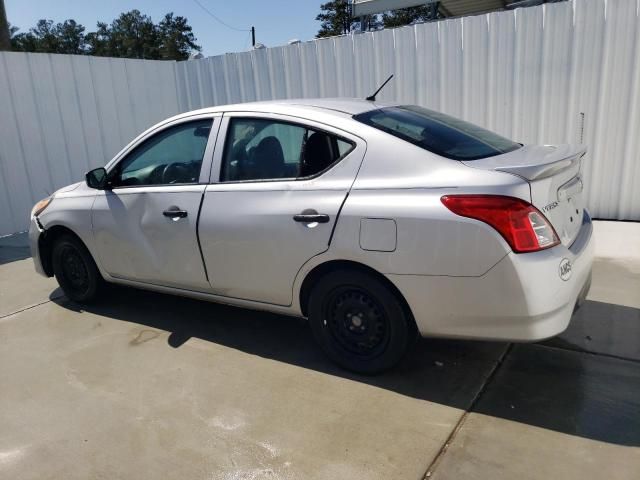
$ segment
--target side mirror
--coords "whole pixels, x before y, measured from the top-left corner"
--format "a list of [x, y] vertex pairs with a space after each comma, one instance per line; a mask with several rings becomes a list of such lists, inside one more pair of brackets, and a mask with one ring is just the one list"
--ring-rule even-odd
[[90, 171], [86, 173], [85, 177], [87, 185], [91, 188], [102, 190], [107, 189], [107, 173], [106, 168], [100, 167]]

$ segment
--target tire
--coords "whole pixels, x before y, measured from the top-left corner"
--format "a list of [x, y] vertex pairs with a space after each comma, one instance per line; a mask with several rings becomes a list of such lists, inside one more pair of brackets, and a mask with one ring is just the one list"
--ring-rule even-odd
[[412, 320], [395, 294], [380, 280], [369, 274], [355, 270], [338, 270], [321, 277], [310, 294], [308, 308], [310, 324], [315, 338], [328, 357], [345, 369], [362, 374], [376, 374], [392, 368], [402, 359], [416, 335]]
[[82, 242], [72, 235], [64, 235], [55, 240], [52, 251], [52, 264], [55, 277], [66, 296], [73, 301], [80, 303], [90, 303], [98, 297], [104, 283], [103, 279], [91, 255]]

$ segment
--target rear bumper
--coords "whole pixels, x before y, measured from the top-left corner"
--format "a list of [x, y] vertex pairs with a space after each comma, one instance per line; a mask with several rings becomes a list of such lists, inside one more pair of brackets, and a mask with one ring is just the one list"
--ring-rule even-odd
[[[571, 247], [559, 246], [539, 252], [523, 254], [510, 253], [485, 274], [479, 277], [458, 277], [395, 275], [387, 276], [396, 285], [409, 304], [421, 334], [427, 336], [493, 340], [522, 341], [537, 341], [557, 335], [567, 328], [574, 310], [586, 297], [590, 286], [593, 254], [592, 222], [586, 210], [580, 232]], [[571, 274], [567, 275], [566, 261], [570, 262]], [[561, 277], [561, 262], [565, 270]]]
[[44, 233], [44, 228], [40, 225], [38, 219], [33, 216], [31, 218], [29, 232], [29, 245], [31, 254], [36, 272], [48, 278], [48, 276], [43, 267], [39, 245], [40, 236]]

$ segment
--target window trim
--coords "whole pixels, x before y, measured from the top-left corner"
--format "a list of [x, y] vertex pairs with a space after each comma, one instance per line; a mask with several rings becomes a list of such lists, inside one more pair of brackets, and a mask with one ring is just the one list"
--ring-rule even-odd
[[213, 112], [204, 114], [200, 113], [186, 116], [176, 119], [168, 119], [150, 128], [138, 136], [121, 150], [105, 167], [108, 176], [135, 150], [144, 143], [164, 131], [182, 124], [203, 120], [212, 120], [211, 128], [204, 151], [198, 182], [182, 183], [133, 185], [117, 186], [113, 187], [113, 190], [123, 190], [135, 188], [172, 187], [179, 187], [203, 185], [207, 184], [210, 176], [215, 152], [214, 150], [219, 132], [222, 118], [222, 112]]
[[[324, 128], [313, 122], [309, 122], [305, 119], [301, 117], [292, 117], [279, 114], [272, 114], [260, 112], [226, 112], [223, 116], [218, 134], [219, 138], [217, 143], [221, 143], [221, 148], [215, 150], [221, 152], [219, 156], [215, 154], [214, 163], [211, 174], [213, 178], [213, 169], [214, 167], [217, 172], [216, 179], [210, 178], [209, 184], [229, 185], [236, 184], [248, 184], [282, 182], [294, 182], [298, 183], [315, 179], [323, 175], [332, 169], [354, 151], [357, 146], [357, 142], [331, 130]], [[229, 135], [231, 123], [234, 119], [247, 120], [261, 120], [287, 124], [306, 129], [311, 129], [334, 137], [347, 143], [351, 146], [347, 152], [339, 157], [323, 170], [313, 175], [302, 177], [291, 177], [267, 179], [256, 179], [223, 181], [221, 178], [223, 171], [223, 166], [229, 142]]]

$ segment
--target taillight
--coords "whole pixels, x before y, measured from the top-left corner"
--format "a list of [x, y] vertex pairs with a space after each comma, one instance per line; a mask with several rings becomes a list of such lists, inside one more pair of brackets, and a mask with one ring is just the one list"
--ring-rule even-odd
[[540, 211], [526, 201], [512, 197], [493, 195], [448, 195], [441, 198], [442, 203], [450, 210], [458, 215], [479, 220], [490, 225], [498, 231], [516, 253], [532, 252], [550, 248], [560, 243], [557, 235], [552, 226]]

